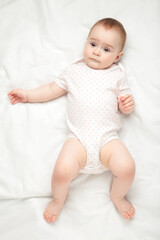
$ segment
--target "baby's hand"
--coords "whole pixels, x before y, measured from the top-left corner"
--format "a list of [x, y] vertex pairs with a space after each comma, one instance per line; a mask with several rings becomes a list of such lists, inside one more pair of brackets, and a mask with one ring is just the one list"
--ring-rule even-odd
[[16, 104], [16, 103], [20, 102], [24, 103], [27, 102], [27, 91], [26, 91], [22, 89], [17, 89], [10, 91], [8, 94], [8, 95], [12, 104]]
[[118, 99], [118, 103], [119, 111], [124, 114], [128, 114], [132, 112], [134, 108], [134, 101], [132, 96], [128, 94], [124, 96], [120, 96]]

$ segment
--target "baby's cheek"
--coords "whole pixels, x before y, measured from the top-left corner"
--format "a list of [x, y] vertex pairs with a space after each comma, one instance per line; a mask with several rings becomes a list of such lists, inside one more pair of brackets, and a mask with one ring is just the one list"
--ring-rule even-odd
[[89, 55], [89, 47], [87, 46], [84, 47], [84, 53], [83, 51], [84, 58], [87, 58]]

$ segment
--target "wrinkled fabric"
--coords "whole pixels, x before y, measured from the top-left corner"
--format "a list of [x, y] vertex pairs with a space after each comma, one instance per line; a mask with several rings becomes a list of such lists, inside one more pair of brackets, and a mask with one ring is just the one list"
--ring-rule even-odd
[[[50, 0], [46, 1], [22, 0], [0, 0], [0, 7], [0, 217], [0, 240], [30, 239], [39, 240], [49, 239], [104, 240], [128, 240], [143, 239], [156, 240], [160, 239], [160, 198], [160, 162], [159, 158], [160, 154], [160, 116], [159, 112], [160, 106], [159, 95], [160, 83], [160, 65], [159, 54], [160, 50], [159, 15], [160, 4], [158, 0], [149, 1], [105, 0], [83, 0], [79, 1], [71, 0]], [[121, 61], [126, 72], [129, 85], [135, 101], [135, 110], [130, 116], [122, 116], [122, 129], [118, 134], [131, 153], [136, 163], [136, 176], [127, 196], [137, 210], [133, 220], [127, 221], [120, 216], [110, 199], [110, 191], [112, 176], [109, 170], [102, 174], [94, 175], [80, 174], [71, 184], [67, 200], [59, 217], [55, 224], [47, 224], [43, 218], [43, 212], [51, 197], [51, 178], [54, 166], [60, 150], [68, 135], [68, 131], [66, 123], [66, 96], [46, 103], [22, 104], [11, 105], [7, 93], [11, 90], [17, 88], [30, 89], [54, 81], [65, 68], [75, 60], [82, 57], [83, 48], [91, 26], [98, 20], [105, 17], [111, 17], [121, 21], [127, 32], [127, 40], [123, 56]]]

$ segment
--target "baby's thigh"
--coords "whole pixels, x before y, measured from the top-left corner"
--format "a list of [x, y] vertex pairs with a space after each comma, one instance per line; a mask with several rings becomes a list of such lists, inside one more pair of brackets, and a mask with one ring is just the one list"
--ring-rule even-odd
[[62, 172], [64, 171], [67, 176], [68, 174], [71, 178], [75, 178], [78, 174], [81, 169], [84, 168], [85, 165], [87, 160], [87, 156], [86, 151], [84, 147], [81, 142], [77, 139], [73, 138], [68, 138], [64, 144], [61, 150], [56, 163], [55, 167], [55, 171]]
[[132, 175], [132, 174], [134, 175], [135, 170], [135, 166], [134, 161], [128, 150], [124, 144], [118, 139], [115, 139], [104, 145], [100, 153], [100, 159], [103, 165], [107, 168], [112, 171], [112, 173], [116, 176]]

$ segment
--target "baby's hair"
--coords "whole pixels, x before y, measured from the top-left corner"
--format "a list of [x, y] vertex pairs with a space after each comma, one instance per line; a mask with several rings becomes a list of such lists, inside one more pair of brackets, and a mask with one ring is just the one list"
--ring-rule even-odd
[[92, 30], [96, 25], [100, 25], [100, 24], [104, 26], [106, 30], [109, 29], [114, 28], [119, 31], [120, 35], [121, 33], [122, 41], [122, 50], [125, 44], [127, 35], [125, 30], [123, 26], [120, 22], [115, 19], [111, 18], [106, 18], [102, 19], [96, 22], [92, 27], [89, 33], [88, 38]]

